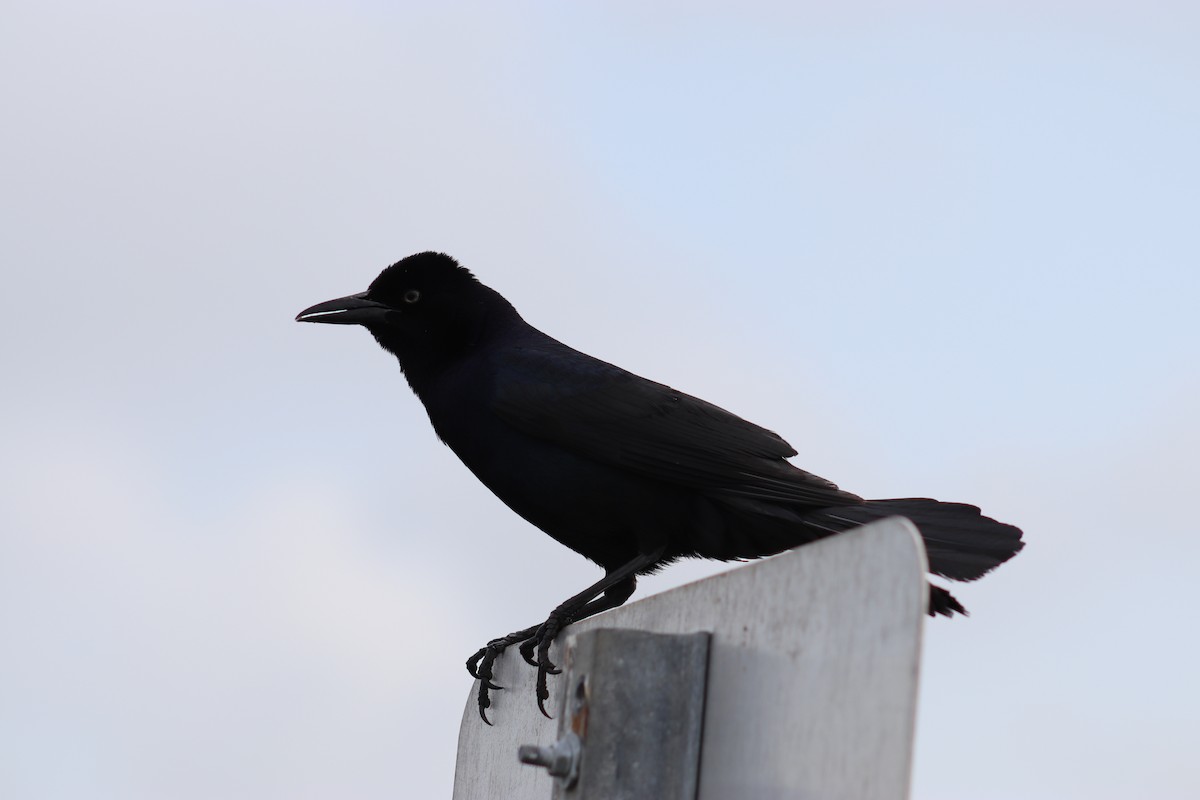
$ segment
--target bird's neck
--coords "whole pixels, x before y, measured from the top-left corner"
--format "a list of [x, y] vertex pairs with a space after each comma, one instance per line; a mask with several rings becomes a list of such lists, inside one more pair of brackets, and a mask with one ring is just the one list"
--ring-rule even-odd
[[379, 344], [395, 356], [410, 386], [417, 395], [423, 399], [454, 369], [486, 348], [501, 347], [506, 340], [528, 326], [511, 305], [504, 300], [500, 305], [494, 302], [482, 303], [475, 311], [455, 321], [454, 325], [441, 328], [425, 328], [415, 332], [410, 330], [399, 336], [385, 329], [372, 331]]

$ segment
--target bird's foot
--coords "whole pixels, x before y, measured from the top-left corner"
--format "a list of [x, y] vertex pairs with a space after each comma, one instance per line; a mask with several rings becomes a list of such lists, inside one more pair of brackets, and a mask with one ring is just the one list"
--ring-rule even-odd
[[485, 711], [491, 706], [490, 691], [504, 689], [492, 681], [494, 661], [510, 646], [526, 641], [540, 630], [540, 626], [535, 626], [493, 640], [470, 657], [465, 664], [470, 674], [480, 682], [477, 699], [480, 716], [486, 724], [492, 725]]
[[533, 635], [521, 644], [520, 651], [526, 662], [537, 668], [536, 693], [539, 710], [548, 718], [552, 718], [543, 705], [549, 697], [547, 681], [548, 675], [562, 672], [549, 658], [549, 650], [554, 640], [565, 625], [563, 619], [556, 611], [539, 627]]

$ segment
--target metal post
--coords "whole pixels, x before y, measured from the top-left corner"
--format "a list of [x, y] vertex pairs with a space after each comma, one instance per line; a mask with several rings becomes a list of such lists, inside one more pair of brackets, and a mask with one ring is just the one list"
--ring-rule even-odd
[[522, 746], [519, 756], [523, 762], [546, 767], [555, 778], [553, 800], [696, 800], [710, 635], [706, 633], [680, 634], [657, 634], [639, 630], [597, 629], [568, 638], [566, 687], [559, 715], [559, 742], [548, 747]]
[[[891, 518], [614, 609], [569, 627], [550, 650], [552, 660], [572, 673], [551, 676], [549, 708], [563, 708], [552, 720], [541, 715], [534, 700], [535, 672], [515, 651], [496, 661], [494, 681], [507, 689], [493, 694], [492, 727], [479, 720], [476, 683], [466, 698], [459, 738], [454, 800], [548, 800], [555, 780], [513, 758], [521, 744], [551, 744], [572, 707], [577, 673], [594, 678], [584, 693], [589, 708], [588, 741], [580, 740], [578, 789], [560, 791], [560, 800], [582, 797], [594, 763], [599, 770], [662, 770], [671, 759], [656, 755], [650, 767], [625, 753], [597, 756], [601, 728], [617, 731], [625, 745], [635, 740], [639, 723], [654, 714], [655, 691], [603, 727], [596, 720], [609, 713], [601, 709], [621, 687], [638, 687], [654, 673], [667, 673], [669, 690], [706, 685], [697, 800], [774, 800], [778, 798], [852, 798], [856, 800], [907, 800], [909, 787], [922, 631], [927, 601], [927, 565], [920, 537], [909, 521]], [[625, 664], [613, 668], [584, 665], [580, 642], [585, 633], [603, 628], [671, 634], [711, 631], [706, 678], [692, 679], [679, 667], [663, 667], [661, 653], [634, 657], [630, 644], [610, 648], [609, 657], [624, 655]], [[572, 743], [566, 742], [543, 759], [567, 776], [572, 762]], [[628, 677], [605, 689], [597, 682], [619, 667]], [[577, 653], [568, 663], [566, 647], [573, 634]], [[633, 752], [654, 752], [652, 744], [638, 744]], [[682, 713], [670, 712], [660, 718], [679, 721]]]

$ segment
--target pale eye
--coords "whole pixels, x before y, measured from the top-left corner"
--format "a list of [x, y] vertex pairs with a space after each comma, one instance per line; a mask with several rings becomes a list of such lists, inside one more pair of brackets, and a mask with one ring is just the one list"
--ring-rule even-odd
[[420, 298], [420, 291], [413, 289], [405, 291], [403, 298], [404, 302], [410, 304], [416, 303]]

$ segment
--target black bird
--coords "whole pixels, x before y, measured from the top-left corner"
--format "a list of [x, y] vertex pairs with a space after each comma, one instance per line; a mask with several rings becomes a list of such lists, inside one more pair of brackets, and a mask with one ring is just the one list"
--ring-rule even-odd
[[[1021, 530], [983, 516], [975, 506], [920, 498], [866, 500], [787, 462], [797, 452], [778, 435], [711, 404], [572, 349], [527, 324], [509, 302], [444, 253], [415, 253], [382, 271], [365, 292], [315, 305], [298, 314], [297, 321], [363, 325], [399, 362], [403, 374], [424, 405], [437, 435], [490, 490], [528, 522], [605, 569], [605, 577], [555, 608], [543, 622], [489, 642], [467, 661], [468, 671], [479, 680], [478, 705], [485, 723], [494, 660], [508, 647], [518, 643], [524, 659], [537, 668], [537, 700], [545, 714], [546, 675], [557, 671], [547, 655], [552, 641], [565, 625], [623, 604], [635, 590], [636, 578], [686, 556], [725, 560], [763, 557], [891, 515], [907, 516], [921, 530], [932, 574], [959, 581], [975, 580], [1022, 550]], [[949, 616], [966, 610], [946, 589], [931, 584], [928, 612]]]

